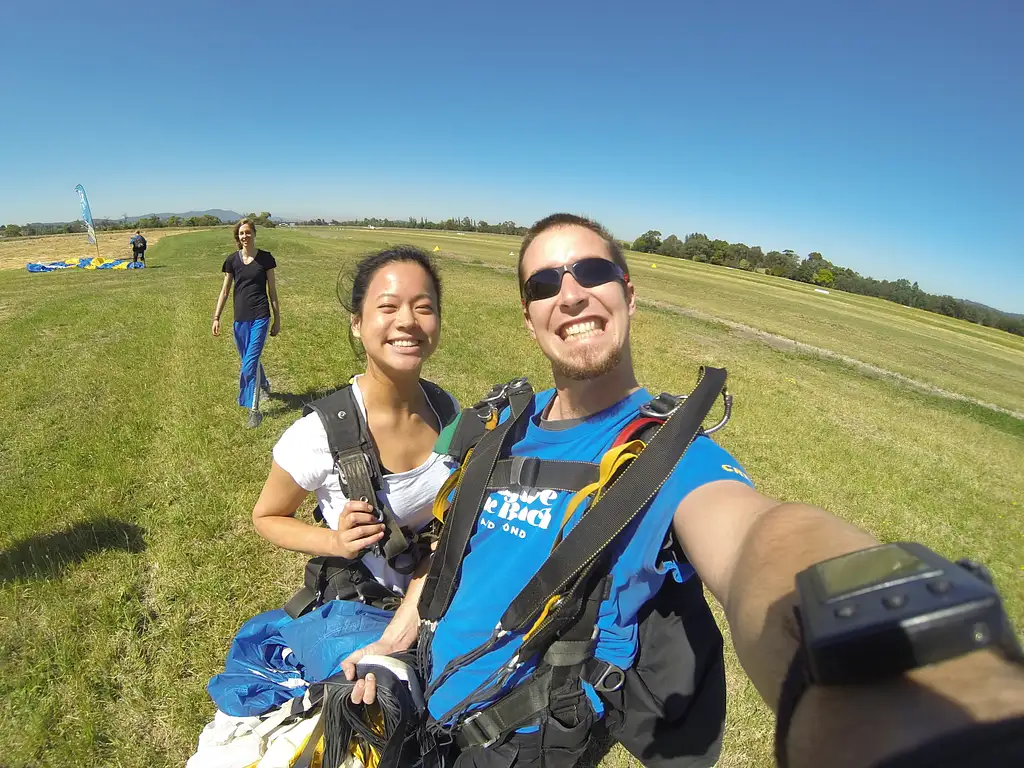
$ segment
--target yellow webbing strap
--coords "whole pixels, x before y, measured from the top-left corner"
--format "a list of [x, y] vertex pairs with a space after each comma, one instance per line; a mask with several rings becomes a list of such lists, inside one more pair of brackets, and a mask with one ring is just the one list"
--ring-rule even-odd
[[[462, 467], [460, 466], [453, 471], [444, 482], [435, 496], [433, 504], [433, 514], [436, 519], [443, 523], [445, 515], [450, 505], [449, 498], [452, 492], [458, 485], [462, 475]], [[467, 455], [467, 460], [472, 452], [472, 449]]]
[[[476, 446], [468, 450], [460, 466], [450, 474], [435, 496], [432, 509], [434, 518], [443, 523], [445, 515], [450, 505], [449, 499], [453, 490], [457, 488], [461, 481], [463, 467], [467, 465]], [[499, 414], [496, 409], [485, 424], [485, 430], [490, 431], [497, 427]]]
[[575, 494], [568, 504], [557, 536], [552, 548], [552, 552], [561, 541], [565, 527], [580, 505], [592, 494], [596, 494], [592, 503], [596, 504], [619, 470], [628, 462], [637, 457], [646, 445], [640, 440], [634, 440], [619, 446], [613, 447], [603, 455], [600, 463], [598, 480], [584, 487]]
[[557, 594], [551, 597], [545, 605], [541, 613], [533, 625], [524, 637], [523, 644], [529, 641], [532, 635], [542, 626], [548, 615], [555, 606], [561, 600], [561, 595]]
[[[598, 480], [584, 487], [573, 496], [568, 505], [551, 552], [556, 549], [563, 536], [565, 526], [583, 501], [596, 492], [594, 500], [595, 504], [623, 466], [638, 456], [645, 447], [644, 441], [634, 440], [620, 446], [614, 447], [605, 453], [601, 460]], [[543, 625], [548, 616], [560, 600], [562, 595], [556, 594], [549, 599], [536, 620], [524, 637], [524, 644]]]

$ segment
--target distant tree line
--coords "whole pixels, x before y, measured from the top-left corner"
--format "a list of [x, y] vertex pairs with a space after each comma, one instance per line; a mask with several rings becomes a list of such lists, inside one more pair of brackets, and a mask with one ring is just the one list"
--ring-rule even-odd
[[439, 222], [430, 221], [424, 218], [411, 217], [401, 220], [393, 220], [386, 218], [366, 218], [358, 220], [339, 221], [332, 219], [329, 223], [323, 219], [316, 219], [300, 222], [300, 226], [351, 226], [385, 228], [399, 228], [475, 232], [521, 236], [527, 232], [527, 227], [520, 226], [513, 221], [506, 221], [496, 224], [490, 224], [485, 221], [472, 219], [468, 217], [456, 218], [449, 218]]
[[[833, 264], [816, 251], [802, 259], [792, 250], [762, 252], [762, 247], [711, 239], [703, 233], [690, 233], [682, 240], [674, 234], [663, 239], [661, 231], [649, 230], [632, 242], [618, 241], [626, 249], [762, 273], [852, 293], [876, 297], [904, 305], [960, 319], [1024, 336], [1024, 316], [1005, 313], [989, 307], [947, 295], [933, 295], [921, 290], [917, 283], [903, 278], [893, 281], [865, 277], [851, 269]], [[523, 236], [528, 229], [511, 220], [493, 224], [468, 217], [450, 218], [437, 222], [415, 217], [398, 220], [373, 217], [346, 221], [314, 219], [299, 222], [300, 226], [350, 226], [475, 232]], [[146, 217], [135, 221], [103, 219], [93, 221], [98, 230], [156, 229], [166, 227], [209, 227], [228, 223], [208, 214], [198, 217]], [[83, 221], [65, 223], [35, 224], [0, 226], [0, 237], [86, 232]], [[276, 226], [269, 211], [258, 214], [250, 213], [245, 216], [263, 228]]]
[[712, 240], [702, 233], [689, 234], [681, 241], [674, 233], [663, 240], [661, 232], [651, 229], [626, 246], [636, 251], [759, 272], [842, 291], [881, 298], [897, 303], [1003, 330], [1024, 337], [1024, 316], [1007, 314], [991, 308], [947, 295], [933, 295], [921, 290], [917, 283], [903, 278], [893, 281], [875, 279], [863, 276], [851, 269], [833, 264], [815, 251], [802, 259], [791, 250], [763, 252], [761, 248], [740, 243], [732, 244], [720, 239]]
[[[208, 214], [184, 218], [176, 215], [163, 218], [155, 215], [130, 221], [126, 218], [120, 219], [94, 219], [94, 226], [97, 231], [139, 230], [148, 230], [164, 228], [176, 228], [209, 227], [234, 223], [234, 221], [223, 221], [218, 217]], [[12, 237], [59, 234], [85, 233], [88, 229], [82, 220], [72, 222], [34, 223], [20, 225], [14, 224], [0, 225], [0, 237]], [[274, 228], [277, 224], [271, 218], [272, 213], [264, 211], [259, 214], [249, 213], [245, 217], [255, 222], [258, 227]]]

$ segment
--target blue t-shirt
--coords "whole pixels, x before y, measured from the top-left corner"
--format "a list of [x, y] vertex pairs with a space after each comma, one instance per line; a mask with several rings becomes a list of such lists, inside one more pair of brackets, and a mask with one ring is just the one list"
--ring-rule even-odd
[[[519, 493], [507, 490], [491, 492], [479, 516], [459, 573], [459, 585], [444, 618], [438, 623], [432, 642], [432, 680], [437, 678], [449, 662], [487, 642], [505, 610], [550, 555], [565, 510], [574, 493], [547, 489], [528, 489]], [[637, 652], [637, 615], [641, 607], [657, 593], [669, 571], [680, 583], [694, 574], [691, 565], [672, 563], [656, 563], [678, 503], [695, 488], [716, 480], [736, 480], [753, 485], [735, 459], [706, 436], [697, 439], [645, 511], [614, 542], [611, 592], [600, 609], [595, 657], [623, 668], [631, 667]], [[598, 462], [622, 430], [638, 416], [639, 408], [653, 398], [643, 388], [568, 430], [547, 430], [539, 425], [539, 417], [556, 394], [550, 389], [534, 396], [526, 415], [527, 425], [524, 437], [511, 447], [510, 455], [547, 459]], [[430, 713], [440, 720], [514, 656], [522, 640], [522, 633], [513, 633], [501, 639], [495, 648], [470, 664], [461, 666], [435, 691], [428, 702]], [[532, 660], [513, 676], [506, 689], [523, 679], [532, 668]], [[566, 527], [566, 534], [576, 524], [586, 506], [582, 504]]]

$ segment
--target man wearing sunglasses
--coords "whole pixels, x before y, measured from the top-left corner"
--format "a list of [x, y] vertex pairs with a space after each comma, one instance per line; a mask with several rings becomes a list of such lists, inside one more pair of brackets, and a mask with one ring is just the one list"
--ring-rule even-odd
[[[970, 732], [965, 726], [1024, 715], [1024, 671], [992, 651], [977, 651], [881, 681], [849, 688], [793, 687], [803, 650], [795, 609], [795, 575], [823, 561], [878, 545], [872, 536], [819, 509], [798, 503], [781, 503], [758, 493], [738, 462], [706, 436], [697, 438], [639, 517], [614, 543], [611, 572], [592, 639], [595, 659], [626, 674], [612, 685], [606, 677], [564, 681], [549, 701], [569, 703], [524, 723], [491, 716], [485, 729], [481, 724], [498, 703], [517, 704], [506, 712], [527, 711], [520, 700], [533, 696], [527, 674], [500, 677], [520, 661], [515, 653], [520, 638], [491, 633], [507, 607], [555, 549], [563, 516], [569, 530], [580, 515], [565, 515], [571, 493], [543, 487], [486, 494], [443, 619], [425, 624], [420, 634], [421, 657], [428, 658], [428, 713], [459, 750], [456, 767], [568, 766], [577, 762], [602, 716], [609, 732], [647, 766], [712, 766], [718, 758], [724, 721], [724, 678], [721, 637], [702, 595], [702, 582], [724, 607], [733, 643], [746, 673], [770, 707], [779, 707], [784, 680], [787, 686], [781, 762], [786, 766], [946, 766], [951, 749], [932, 750], [941, 762], [926, 762], [914, 749], [931, 749], [938, 738]], [[525, 429], [511, 446], [510, 456], [562, 461], [599, 462], [621, 429], [651, 397], [635, 380], [629, 331], [637, 300], [620, 247], [601, 225], [581, 217], [559, 213], [537, 222], [524, 238], [519, 259], [519, 280], [525, 325], [553, 366], [554, 389], [531, 396]], [[683, 551], [666, 557], [661, 548], [670, 530]], [[372, 700], [374, 683], [358, 683], [356, 696]], [[985, 765], [1014, 765], [997, 752]], [[1007, 738], [1001, 730], [980, 743]]]

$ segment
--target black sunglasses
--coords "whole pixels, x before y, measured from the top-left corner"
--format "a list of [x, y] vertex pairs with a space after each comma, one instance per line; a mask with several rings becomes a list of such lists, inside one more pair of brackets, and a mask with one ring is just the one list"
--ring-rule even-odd
[[551, 298], [559, 294], [563, 275], [569, 271], [582, 287], [591, 288], [613, 281], [628, 282], [628, 276], [615, 262], [599, 257], [588, 257], [564, 266], [542, 269], [531, 275], [523, 285], [523, 303]]

